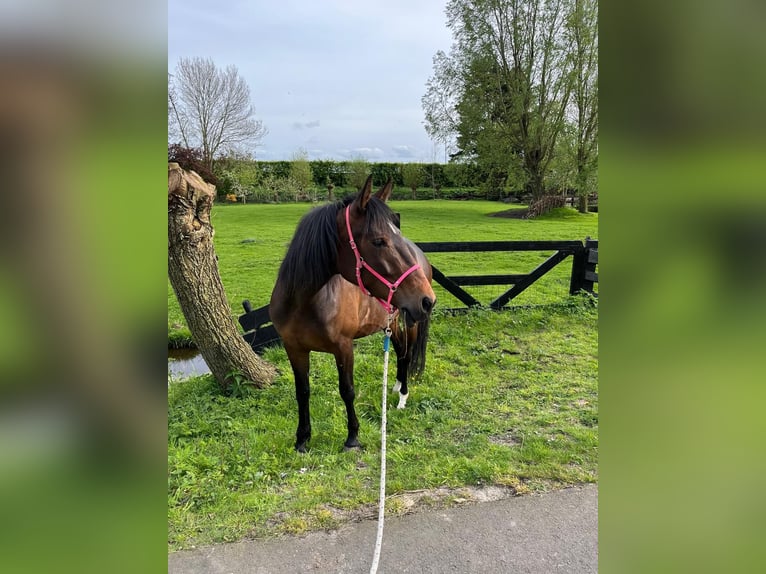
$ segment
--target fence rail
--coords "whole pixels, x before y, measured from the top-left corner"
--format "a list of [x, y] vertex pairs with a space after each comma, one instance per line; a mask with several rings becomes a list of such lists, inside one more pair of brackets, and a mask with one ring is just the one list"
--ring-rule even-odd
[[[462, 288], [463, 286], [494, 285], [511, 285], [513, 286], [488, 304], [489, 308], [498, 309], [502, 308], [551, 270], [571, 255], [573, 259], [573, 264], [570, 282], [570, 294], [583, 290], [593, 293], [593, 286], [598, 280], [596, 270], [598, 241], [587, 238], [584, 242], [573, 240], [562, 241], [550, 240], [528, 241], [470, 242], [422, 242], [416, 244], [426, 253], [503, 251], [507, 252], [530, 251], [555, 251], [552, 255], [536, 268], [526, 274], [485, 275], [477, 276], [456, 275], [447, 276], [433, 264], [434, 280], [455, 297], [468, 307], [481, 306], [480, 302]], [[595, 251], [595, 258], [591, 254]]]
[[[551, 270], [572, 255], [569, 294], [585, 291], [594, 294], [594, 284], [598, 282], [598, 241], [587, 238], [583, 241], [572, 240], [562, 241], [512, 241], [474, 242], [418, 242], [418, 247], [426, 253], [446, 253], [455, 252], [466, 253], [483, 252], [554, 251], [553, 255], [527, 274], [457, 275], [448, 276], [432, 264], [434, 280], [467, 307], [478, 307], [484, 305], [461, 287], [463, 286], [512, 285], [509, 289], [488, 304], [490, 308], [500, 310]], [[268, 305], [254, 310], [249, 301], [243, 301], [245, 313], [238, 318], [244, 332], [244, 339], [258, 352], [267, 346], [279, 343], [280, 339], [269, 318]]]

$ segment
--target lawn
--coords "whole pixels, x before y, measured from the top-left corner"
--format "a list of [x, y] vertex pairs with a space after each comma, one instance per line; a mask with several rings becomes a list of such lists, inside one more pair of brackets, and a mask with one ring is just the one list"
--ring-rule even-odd
[[[449, 504], [471, 498], [467, 487], [494, 486], [519, 494], [598, 480], [597, 307], [589, 296], [568, 297], [568, 263], [547, 285], [531, 287], [527, 305], [500, 313], [477, 309], [457, 316], [435, 310], [424, 376], [411, 386], [407, 409], [395, 410], [396, 396], [389, 397], [387, 509], [391, 515], [410, 511], [413, 505]], [[281, 371], [274, 385], [264, 390], [243, 390], [235, 396], [224, 396], [210, 376], [168, 383], [168, 542], [171, 550], [227, 541], [336, 527], [349, 520], [375, 515], [379, 466], [380, 385], [382, 370], [382, 338], [375, 335], [357, 342], [355, 376], [362, 452], [340, 452], [346, 433], [345, 409], [337, 391], [337, 375], [332, 356], [312, 353], [312, 437], [308, 454], [298, 455], [293, 448], [297, 415], [291, 371], [282, 348], [268, 350], [265, 357]], [[234, 314], [240, 314], [240, 301], [248, 297], [256, 306], [266, 304], [280, 258], [305, 205], [216, 206], [213, 213], [221, 273]], [[597, 236], [597, 216], [562, 212], [549, 219], [534, 221], [486, 217], [507, 206], [489, 202], [405, 201], [392, 204], [402, 215], [402, 231], [416, 241], [461, 240], [572, 239]], [[530, 261], [477, 261], [477, 256], [439, 262], [445, 273], [499, 271], [528, 271], [542, 259], [534, 252]], [[182, 319], [169, 290], [169, 330]]]

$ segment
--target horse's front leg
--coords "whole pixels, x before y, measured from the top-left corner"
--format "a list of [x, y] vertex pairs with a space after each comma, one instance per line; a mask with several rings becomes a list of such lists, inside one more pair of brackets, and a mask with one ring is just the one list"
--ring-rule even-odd
[[397, 370], [396, 381], [392, 389], [392, 393], [399, 393], [398, 409], [405, 409], [408, 397], [408, 370], [412, 352], [412, 342], [416, 339], [412, 332], [416, 333], [417, 325], [410, 329], [400, 328], [395, 329], [392, 339], [395, 352], [397, 356]]
[[354, 361], [353, 348], [353, 341], [350, 339], [341, 343], [335, 355], [339, 378], [339, 391], [345, 405], [347, 413], [348, 431], [348, 435], [344, 445], [344, 450], [361, 449], [362, 446], [358, 440], [359, 423], [355, 411], [354, 404], [355, 394], [353, 376]]
[[296, 433], [296, 440], [295, 449], [299, 452], [306, 453], [306, 444], [311, 437], [311, 428], [309, 402], [310, 394], [309, 374], [310, 358], [310, 353], [306, 351], [285, 348], [293, 370], [295, 382], [296, 398], [298, 405], [298, 425]]

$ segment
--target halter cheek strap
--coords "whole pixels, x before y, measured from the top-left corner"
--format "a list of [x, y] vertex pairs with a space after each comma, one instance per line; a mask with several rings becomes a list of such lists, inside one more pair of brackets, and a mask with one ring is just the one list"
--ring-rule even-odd
[[362, 257], [354, 240], [350, 224], [349, 211], [351, 206], [347, 206], [345, 213], [345, 218], [347, 230], [349, 237], [349, 242], [356, 259], [355, 271], [358, 285], [363, 292], [369, 296], [373, 296], [365, 287], [361, 278], [361, 270], [364, 268], [385, 285], [389, 290], [388, 297], [386, 301], [376, 297], [379, 302], [388, 313], [392, 313], [393, 309], [391, 302], [393, 295], [403, 280], [416, 270], [421, 268], [421, 265], [417, 263], [404, 272], [394, 283], [389, 282], [387, 279], [373, 269]]

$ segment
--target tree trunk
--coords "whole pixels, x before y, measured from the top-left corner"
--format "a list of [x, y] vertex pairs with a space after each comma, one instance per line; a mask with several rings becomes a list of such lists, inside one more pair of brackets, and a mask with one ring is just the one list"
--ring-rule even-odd
[[581, 145], [578, 150], [577, 159], [577, 172], [576, 176], [578, 196], [578, 211], [581, 213], [588, 213], [588, 189], [586, 184], [587, 178], [585, 172], [585, 165], [584, 152]]
[[527, 185], [527, 189], [532, 195], [535, 200], [542, 198], [545, 194], [545, 190], [541, 162], [540, 160], [541, 156], [539, 150], [529, 150], [525, 158], [525, 166], [528, 177]]
[[271, 383], [275, 375], [275, 369], [257, 356], [240, 334], [234, 321], [219, 274], [213, 243], [214, 231], [210, 222], [210, 214], [216, 186], [206, 183], [195, 171], [185, 171], [176, 163], [168, 163], [168, 274], [177, 298], [194, 340], [215, 378], [222, 387], [227, 388], [231, 373], [239, 373], [260, 388]]
[[578, 199], [578, 211], [581, 213], [588, 213], [588, 195], [586, 191], [580, 191]]

